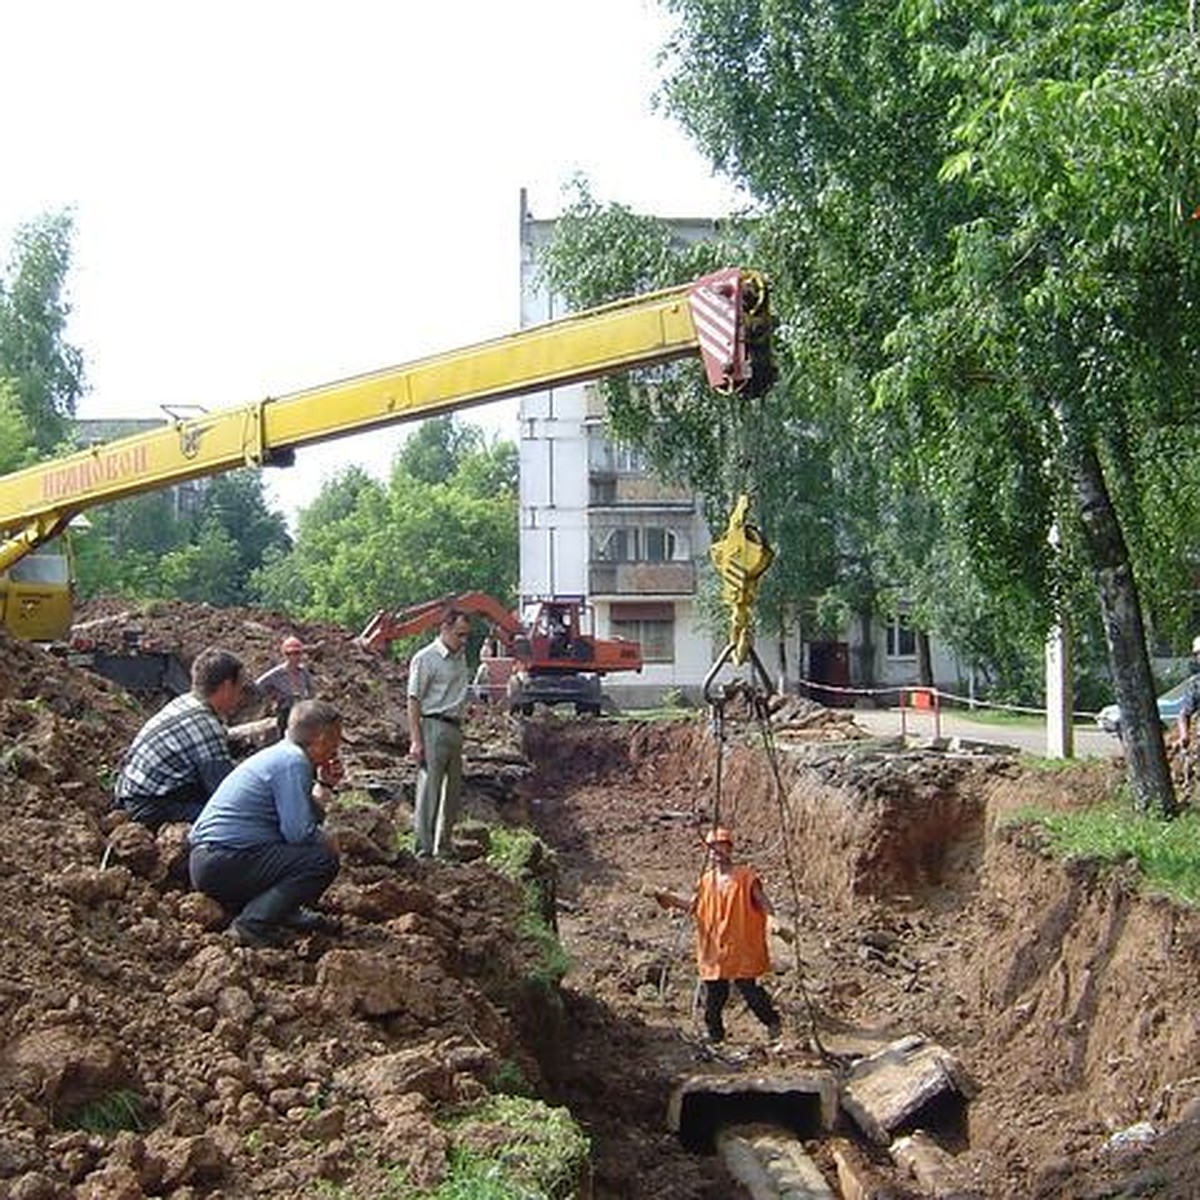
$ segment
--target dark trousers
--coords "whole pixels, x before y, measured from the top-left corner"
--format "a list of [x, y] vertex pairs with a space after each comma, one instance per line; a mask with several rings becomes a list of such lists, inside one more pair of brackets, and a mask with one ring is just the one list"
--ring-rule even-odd
[[[723, 1040], [725, 1033], [722, 1014], [730, 992], [730, 979], [704, 980], [704, 1019], [709, 1038], [714, 1041]], [[780, 1018], [764, 988], [755, 979], [738, 979], [733, 981], [749, 1008], [760, 1021], [771, 1030], [780, 1025]]]
[[335, 879], [339, 868], [338, 858], [323, 840], [299, 844], [277, 843], [249, 849], [234, 849], [218, 846], [197, 845], [191, 850], [189, 865], [193, 886], [216, 900], [228, 911], [247, 921], [278, 925], [302, 906], [315, 902]]
[[128, 796], [120, 802], [120, 807], [130, 814], [131, 819], [155, 831], [166, 823], [193, 823], [206, 803], [207, 797], [200, 784], [190, 784], [162, 796]]

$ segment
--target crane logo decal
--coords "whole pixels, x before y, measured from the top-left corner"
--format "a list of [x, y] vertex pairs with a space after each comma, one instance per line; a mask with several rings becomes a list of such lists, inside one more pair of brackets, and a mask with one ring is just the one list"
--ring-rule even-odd
[[189, 459], [195, 458], [199, 452], [202, 436], [213, 427], [213, 422], [200, 425], [189, 425], [181, 426], [179, 431], [180, 437], [180, 451], [184, 458]]
[[93, 488], [143, 474], [148, 468], [148, 451], [145, 445], [117, 448], [68, 463], [60, 468], [48, 471], [43, 477], [42, 500], [49, 501], [76, 496]]

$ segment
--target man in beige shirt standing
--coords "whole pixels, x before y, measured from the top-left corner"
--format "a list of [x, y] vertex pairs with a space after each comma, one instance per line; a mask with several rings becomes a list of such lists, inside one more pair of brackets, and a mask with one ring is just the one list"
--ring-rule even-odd
[[438, 637], [412, 657], [409, 664], [407, 709], [410, 740], [410, 755], [418, 765], [414, 819], [415, 849], [418, 857], [452, 857], [452, 832], [459, 813], [462, 776], [463, 720], [470, 682], [465, 650], [471, 627], [469, 615], [451, 606], [442, 615]]

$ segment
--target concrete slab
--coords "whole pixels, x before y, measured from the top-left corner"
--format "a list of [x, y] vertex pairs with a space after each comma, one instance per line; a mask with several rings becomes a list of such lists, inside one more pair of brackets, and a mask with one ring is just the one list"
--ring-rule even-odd
[[868, 1137], [881, 1146], [887, 1146], [896, 1134], [911, 1131], [921, 1124], [934, 1129], [965, 1127], [965, 1104], [978, 1090], [958, 1060], [940, 1046], [918, 1035], [912, 1035], [899, 1040], [853, 1065], [842, 1086], [841, 1104]]
[[897, 1139], [889, 1149], [893, 1160], [913, 1177], [925, 1195], [941, 1200], [982, 1200], [983, 1192], [976, 1188], [964, 1168], [931, 1136], [924, 1131], [918, 1130], [910, 1135]]

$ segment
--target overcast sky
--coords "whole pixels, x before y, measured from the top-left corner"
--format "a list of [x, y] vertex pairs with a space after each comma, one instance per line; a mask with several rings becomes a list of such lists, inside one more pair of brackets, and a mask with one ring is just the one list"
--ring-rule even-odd
[[[70, 338], [86, 355], [90, 391], [79, 408], [82, 416], [150, 416], [166, 405], [228, 406], [280, 394], [508, 332], [518, 326], [518, 203], [524, 185], [537, 218], [558, 213], [568, 180], [582, 172], [598, 198], [669, 216], [719, 216], [735, 202], [675, 126], [652, 110], [657, 53], [670, 27], [653, 0], [338, 1], [194, 0], [0, 0], [0, 110], [4, 116], [0, 235], [6, 253], [14, 226], [46, 210], [73, 209], [76, 222]], [[289, 513], [312, 497], [321, 479], [349, 460], [382, 471], [403, 428], [302, 451], [291, 472], [269, 472], [275, 498]], [[464, 417], [515, 437], [512, 403], [469, 410]]]

